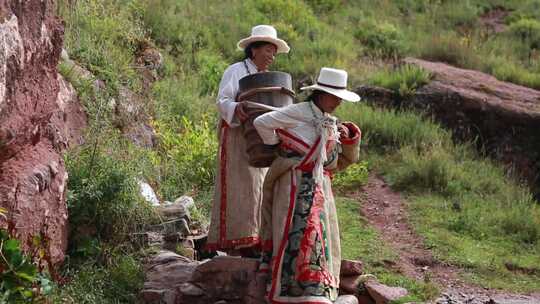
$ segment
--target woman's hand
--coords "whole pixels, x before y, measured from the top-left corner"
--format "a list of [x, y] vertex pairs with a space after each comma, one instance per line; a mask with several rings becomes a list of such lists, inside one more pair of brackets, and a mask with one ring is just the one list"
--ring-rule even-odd
[[338, 125], [338, 130], [340, 134], [340, 138], [349, 138], [350, 136], [349, 130], [345, 125], [341, 124]]
[[244, 107], [245, 104], [241, 102], [239, 102], [236, 104], [235, 111], [235, 116], [242, 122], [246, 121], [249, 117], [246, 113]]

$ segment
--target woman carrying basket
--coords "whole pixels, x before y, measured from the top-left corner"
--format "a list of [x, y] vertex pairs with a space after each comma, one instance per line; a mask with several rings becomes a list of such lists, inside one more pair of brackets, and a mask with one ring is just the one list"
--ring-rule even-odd
[[331, 303], [336, 300], [341, 262], [339, 232], [335, 205], [331, 187], [331, 178], [332, 172], [343, 169], [358, 160], [361, 133], [359, 128], [352, 123], [338, 124], [336, 118], [331, 115], [343, 100], [354, 102], [361, 100], [358, 95], [346, 89], [347, 73], [342, 70], [322, 68], [316, 84], [301, 89], [313, 91], [309, 101], [288, 106], [262, 115], [255, 119], [254, 124], [265, 144], [272, 145], [279, 144], [279, 156], [272, 164], [265, 179], [261, 233], [263, 244], [263, 255], [260, 270], [270, 272], [271, 281], [268, 296], [269, 303]]
[[260, 209], [262, 198], [262, 187], [267, 168], [256, 168], [248, 166], [248, 157], [246, 153], [246, 143], [242, 133], [241, 123], [247, 119], [243, 103], [237, 100], [240, 79], [250, 74], [266, 72], [277, 53], [288, 53], [289, 47], [286, 42], [278, 38], [276, 30], [270, 25], [259, 25], [252, 28], [251, 36], [238, 41], [238, 49], [245, 51], [245, 59], [230, 66], [226, 69], [220, 83], [217, 104], [221, 118], [219, 132], [218, 166], [217, 170], [215, 192], [207, 244], [207, 250], [221, 250], [233, 254], [239, 254], [245, 256], [254, 256], [260, 246], [259, 230], [260, 226]]

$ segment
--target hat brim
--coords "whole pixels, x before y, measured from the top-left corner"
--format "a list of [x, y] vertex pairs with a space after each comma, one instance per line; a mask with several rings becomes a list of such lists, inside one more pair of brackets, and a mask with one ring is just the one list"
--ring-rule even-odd
[[345, 89], [340, 89], [332, 88], [316, 84], [314, 85], [309, 86], [305, 87], [302, 87], [301, 90], [320, 90], [338, 97], [346, 101], [353, 102], [357, 102], [361, 100], [360, 96], [357, 94], [351, 91], [349, 91]]
[[238, 42], [237, 46], [239, 50], [243, 50], [250, 44], [257, 41], [262, 41], [269, 42], [277, 46], [277, 53], [288, 53], [290, 49], [288, 45], [285, 41], [281, 39], [268, 36], [251, 36], [243, 39]]

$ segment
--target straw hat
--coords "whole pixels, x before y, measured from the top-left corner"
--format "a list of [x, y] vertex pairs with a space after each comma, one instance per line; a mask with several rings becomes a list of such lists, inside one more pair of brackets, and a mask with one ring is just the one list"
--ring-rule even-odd
[[239, 50], [244, 50], [247, 46], [253, 42], [259, 41], [263, 41], [272, 43], [272, 44], [276, 45], [277, 49], [277, 53], [288, 53], [290, 49], [286, 42], [284, 40], [277, 38], [277, 32], [275, 28], [269, 25], [257, 25], [252, 28], [251, 32], [251, 36], [240, 40], [237, 45]]
[[357, 102], [360, 100], [360, 96], [353, 92], [347, 90], [347, 79], [348, 75], [346, 71], [338, 69], [323, 67], [320, 71], [316, 84], [309, 86], [300, 88], [303, 90], [320, 90], [328, 93], [338, 97], [344, 100], [352, 102]]

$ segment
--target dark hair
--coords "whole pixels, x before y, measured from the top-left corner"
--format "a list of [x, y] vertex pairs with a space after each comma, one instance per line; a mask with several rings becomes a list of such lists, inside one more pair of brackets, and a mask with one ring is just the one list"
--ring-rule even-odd
[[272, 43], [264, 41], [257, 41], [250, 43], [244, 50], [244, 55], [245, 53], [244, 59], [252, 59], [253, 55], [252, 50], [263, 46], [269, 44], [273, 45]]
[[319, 90], [313, 90], [311, 94], [307, 97], [306, 101], [312, 100], [310, 101], [316, 102], [319, 98], [319, 96], [326, 92]]

